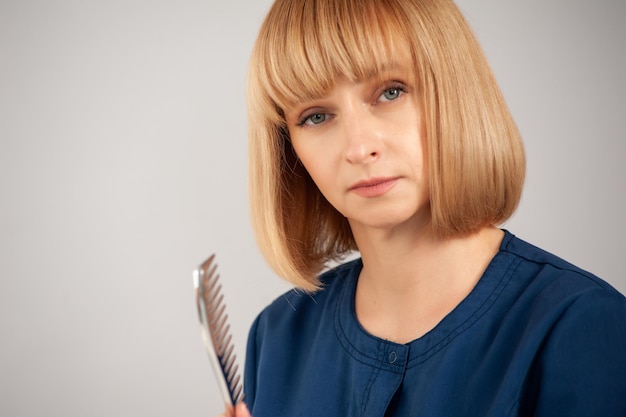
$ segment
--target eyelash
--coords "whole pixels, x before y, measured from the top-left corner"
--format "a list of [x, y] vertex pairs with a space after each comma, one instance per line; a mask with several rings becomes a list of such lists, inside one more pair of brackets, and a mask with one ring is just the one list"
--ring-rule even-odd
[[390, 101], [394, 101], [396, 100], [406, 92], [406, 86], [403, 84], [399, 82], [395, 82], [388, 87], [386, 87], [378, 97], [379, 99], [386, 93], [392, 90], [397, 90], [399, 93], [397, 97], [393, 99], [387, 100]]
[[[304, 127], [307, 125], [307, 121], [311, 119], [311, 118], [315, 116], [322, 115], [326, 117], [328, 116], [328, 114], [320, 112], [315, 112], [304, 116], [298, 121], [297, 126]], [[315, 125], [315, 124], [316, 123], [312, 124]], [[325, 118], [324, 121], [326, 120]]]
[[[383, 102], [389, 102], [394, 101], [401, 97], [407, 90], [406, 86], [401, 82], [396, 81], [389, 83], [389, 85], [383, 89], [381, 93], [377, 97], [376, 101], [380, 101], [381, 97], [388, 92], [392, 90], [397, 90], [399, 94], [396, 98], [386, 100]], [[325, 116], [325, 118], [321, 123], [325, 122], [327, 117], [330, 116], [326, 113], [316, 111], [311, 113], [306, 114], [297, 122], [297, 126], [302, 127], [307, 127], [307, 121], [316, 116], [321, 115]], [[316, 126], [315, 122], [312, 126]]]

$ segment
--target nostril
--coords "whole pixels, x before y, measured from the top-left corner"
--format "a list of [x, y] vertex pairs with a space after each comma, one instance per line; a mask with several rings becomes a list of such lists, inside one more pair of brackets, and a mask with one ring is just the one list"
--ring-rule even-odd
[[374, 146], [366, 144], [360, 144], [356, 146], [351, 146], [347, 148], [346, 154], [346, 158], [349, 162], [358, 164], [361, 163], [370, 163], [380, 158], [381, 153], [379, 149]]

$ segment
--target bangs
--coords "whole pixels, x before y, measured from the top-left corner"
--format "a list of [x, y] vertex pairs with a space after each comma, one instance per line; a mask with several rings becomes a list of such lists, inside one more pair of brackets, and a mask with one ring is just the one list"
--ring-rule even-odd
[[331, 90], [339, 77], [345, 77], [352, 81], [364, 80], [373, 77], [384, 77], [391, 65], [413, 64], [405, 61], [411, 59], [409, 35], [411, 31], [404, 12], [398, 9], [400, 2], [382, 0], [350, 0], [346, 1], [312, 0], [298, 3], [278, 0], [270, 12], [260, 32], [256, 47], [256, 69], [260, 87], [278, 108], [279, 112], [296, 103], [312, 100], [323, 96]]

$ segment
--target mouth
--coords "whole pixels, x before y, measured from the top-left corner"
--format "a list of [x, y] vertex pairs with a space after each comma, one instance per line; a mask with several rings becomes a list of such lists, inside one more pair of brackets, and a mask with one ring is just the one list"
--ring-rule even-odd
[[360, 196], [369, 198], [381, 196], [387, 193], [392, 188], [393, 188], [398, 181], [400, 177], [386, 177], [382, 178], [373, 178], [357, 182], [350, 187], [349, 191], [354, 193]]

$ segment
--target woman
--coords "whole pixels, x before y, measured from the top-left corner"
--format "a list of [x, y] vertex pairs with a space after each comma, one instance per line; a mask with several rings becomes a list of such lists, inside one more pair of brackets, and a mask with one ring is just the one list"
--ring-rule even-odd
[[[299, 288], [276, 300], [258, 316], [250, 331], [245, 370], [245, 400], [254, 417], [275, 416], [625, 416], [626, 412], [626, 299], [604, 281], [497, 228], [513, 214], [521, 196], [525, 165], [521, 139], [479, 45], [455, 5], [449, 0], [276, 0], [262, 26], [251, 60], [249, 95], [251, 213], [260, 248], [274, 270]], [[360, 257], [319, 275], [325, 266], [356, 250]], [[251, 415], [242, 403], [236, 410], [237, 417]]]

